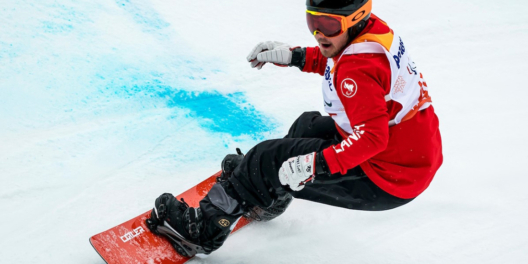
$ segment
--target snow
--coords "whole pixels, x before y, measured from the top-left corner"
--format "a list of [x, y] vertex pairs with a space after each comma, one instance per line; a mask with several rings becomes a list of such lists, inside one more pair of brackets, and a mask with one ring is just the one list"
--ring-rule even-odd
[[[274, 40], [301, 46], [316, 45], [304, 22], [304, 1], [269, 0], [264, 3], [245, 0], [216, 1], [210, 0], [21, 1], [7, 0], [0, 3], [0, 207], [3, 213], [0, 228], [1, 263], [104, 263], [88, 243], [88, 238], [151, 208], [155, 198], [163, 192], [180, 193], [218, 170], [221, 159], [239, 146], [244, 152], [261, 140], [280, 137], [302, 111], [323, 110], [319, 76], [300, 73], [296, 68], [279, 68], [267, 64], [261, 72], [250, 68], [244, 57], [260, 41]], [[380, 0], [374, 2], [374, 12], [399, 32], [427, 81], [441, 125], [445, 162], [428, 190], [411, 203], [398, 209], [385, 212], [353, 211], [297, 200], [283, 216], [269, 223], [254, 225], [231, 237], [221, 249], [205, 259], [194, 259], [192, 263], [523, 263], [528, 257], [528, 196], [525, 163], [528, 159], [528, 141], [524, 138], [528, 113], [525, 78], [528, 35], [528, 3], [519, 0], [503, 1], [478, 0], [456, 1], [396, 1]]]

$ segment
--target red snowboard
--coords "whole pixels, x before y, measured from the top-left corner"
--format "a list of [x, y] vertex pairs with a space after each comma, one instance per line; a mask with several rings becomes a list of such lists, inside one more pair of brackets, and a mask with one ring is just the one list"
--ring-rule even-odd
[[[150, 232], [146, 226], [145, 221], [150, 215], [150, 210], [124, 223], [91, 237], [90, 242], [94, 248], [104, 260], [109, 264], [139, 264], [146, 263], [151, 264], [166, 263], [179, 264], [184, 263], [191, 258], [179, 256], [167, 240]], [[220, 173], [219, 172], [205, 180], [183, 193], [177, 196], [177, 199], [183, 198], [192, 207], [197, 207], [201, 198], [202, 200], [215, 183]], [[244, 217], [238, 221], [233, 231], [234, 232], [252, 221]]]

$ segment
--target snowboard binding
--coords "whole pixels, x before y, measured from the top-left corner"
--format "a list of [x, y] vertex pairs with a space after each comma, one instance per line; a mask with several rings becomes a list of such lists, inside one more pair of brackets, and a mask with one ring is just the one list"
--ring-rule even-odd
[[150, 218], [146, 220], [147, 226], [154, 234], [163, 236], [169, 239], [173, 248], [175, 249], [177, 253], [185, 257], [192, 257], [197, 254], [207, 254], [207, 252], [199, 245], [193, 243], [185, 239], [181, 234], [176, 231], [165, 222], [161, 225], [152, 224], [152, 220]]
[[237, 154], [229, 154], [222, 160], [221, 167], [221, 175], [217, 178], [217, 182], [224, 182], [228, 180], [231, 176], [236, 167], [241, 163], [244, 157], [244, 155], [240, 149], [236, 147], [236, 150]]
[[151, 217], [146, 219], [146, 224], [149, 230], [154, 234], [168, 238], [171, 244], [178, 254], [187, 257], [192, 257], [198, 253], [209, 254], [203, 247], [199, 245], [199, 240], [202, 218], [200, 209], [190, 207], [183, 199], [179, 201], [171, 194], [163, 194], [156, 200], [154, 209], [151, 212]]

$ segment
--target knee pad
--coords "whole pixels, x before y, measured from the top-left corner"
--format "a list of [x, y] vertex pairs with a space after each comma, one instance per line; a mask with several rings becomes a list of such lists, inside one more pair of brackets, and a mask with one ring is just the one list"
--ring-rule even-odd
[[270, 221], [274, 219], [284, 213], [291, 203], [294, 198], [289, 193], [285, 193], [285, 194], [279, 197], [270, 207], [266, 208], [258, 206], [255, 206], [246, 213], [246, 217], [257, 221], [261, 221], [265, 222]]

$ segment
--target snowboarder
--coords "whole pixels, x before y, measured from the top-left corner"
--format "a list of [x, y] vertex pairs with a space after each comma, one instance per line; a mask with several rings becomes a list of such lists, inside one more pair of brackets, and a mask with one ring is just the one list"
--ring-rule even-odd
[[183, 201], [176, 200], [172, 194], [164, 194], [157, 198], [147, 226], [154, 232], [169, 237], [180, 254], [191, 256], [197, 253], [211, 253], [222, 245], [239, 218], [244, 215], [261, 220], [271, 220], [286, 210], [293, 197], [355, 210], [381, 211], [396, 208], [410, 202], [428, 187], [443, 161], [438, 119], [434, 111], [426, 82], [410, 56], [403, 39], [382, 20], [371, 13], [372, 0], [307, 0], [306, 16], [309, 29], [319, 46], [303, 48], [272, 41], [260, 43], [252, 50], [247, 58], [252, 68], [260, 69], [267, 63], [283, 66], [294, 66], [305, 72], [317, 73], [324, 76], [322, 88], [325, 110], [330, 116], [323, 116], [318, 112], [305, 112], [294, 122], [285, 138], [260, 142], [245, 155], [240, 152], [226, 156], [222, 163], [222, 175], [197, 208], [190, 207]]

